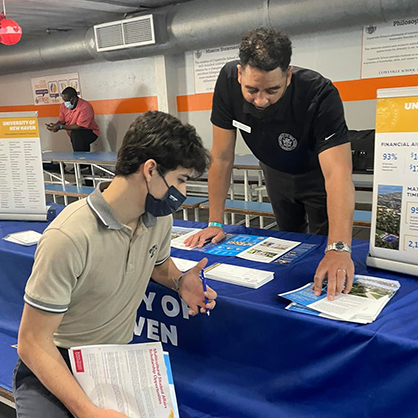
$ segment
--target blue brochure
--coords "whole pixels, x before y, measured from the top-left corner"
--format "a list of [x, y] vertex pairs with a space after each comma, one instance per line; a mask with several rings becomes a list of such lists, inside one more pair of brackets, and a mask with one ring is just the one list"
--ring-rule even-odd
[[205, 252], [209, 254], [219, 255], [226, 256], [235, 256], [241, 252], [253, 246], [266, 239], [268, 237], [263, 237], [259, 236], [239, 234], [225, 242], [217, 245], [213, 248], [206, 251]]

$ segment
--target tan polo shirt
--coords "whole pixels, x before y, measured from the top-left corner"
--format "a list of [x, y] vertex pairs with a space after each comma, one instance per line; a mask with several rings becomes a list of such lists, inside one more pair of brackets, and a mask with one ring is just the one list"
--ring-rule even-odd
[[32, 273], [26, 285], [24, 300], [30, 306], [51, 313], [64, 313], [63, 320], [54, 335], [54, 340], [57, 346], [67, 348], [78, 345], [103, 344], [125, 344], [132, 340], [137, 310], [142, 300], [154, 267], [163, 263], [169, 258], [172, 221], [172, 216], [155, 218], [147, 213], [142, 216], [135, 232], [119, 222], [100, 192], [108, 185], [101, 183], [95, 191], [86, 199], [80, 200], [66, 207], [46, 230], [38, 244]]

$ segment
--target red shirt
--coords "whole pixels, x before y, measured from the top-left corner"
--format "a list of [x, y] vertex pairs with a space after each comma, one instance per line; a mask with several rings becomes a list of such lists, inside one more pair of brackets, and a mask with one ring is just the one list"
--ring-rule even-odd
[[[78, 98], [77, 106], [73, 109], [67, 109], [64, 103], [61, 104], [60, 109], [59, 121], [63, 122], [67, 125], [71, 125], [76, 124], [79, 126], [93, 131], [93, 133], [99, 136], [99, 128], [94, 118], [94, 112], [93, 108], [91, 104], [85, 100]], [[71, 131], [66, 131], [69, 136], [71, 135]]]

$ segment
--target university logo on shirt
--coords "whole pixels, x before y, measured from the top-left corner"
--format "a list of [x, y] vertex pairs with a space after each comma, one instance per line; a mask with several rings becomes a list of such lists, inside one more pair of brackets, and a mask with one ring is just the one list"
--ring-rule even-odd
[[283, 133], [279, 135], [278, 140], [280, 146], [283, 150], [288, 151], [293, 151], [296, 147], [298, 142], [297, 141], [291, 134], [285, 133]]
[[156, 246], [158, 245], [153, 245], [149, 250], [150, 258], [153, 258], [155, 254], [158, 247]]

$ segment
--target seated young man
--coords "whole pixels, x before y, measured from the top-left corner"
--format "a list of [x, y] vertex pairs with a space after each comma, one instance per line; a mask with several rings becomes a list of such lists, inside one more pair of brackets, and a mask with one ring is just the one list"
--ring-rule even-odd
[[[215, 307], [216, 292], [209, 288], [204, 294], [198, 272], [207, 264], [207, 259], [201, 260], [197, 266], [184, 275], [176, 268], [170, 257], [172, 214], [185, 200], [186, 182], [190, 177], [202, 174], [209, 164], [209, 156], [194, 128], [183, 124], [175, 117], [161, 112], [149, 112], [134, 121], [126, 134], [118, 156], [115, 179], [109, 184], [101, 183], [87, 199], [80, 200], [66, 207], [46, 230], [38, 245], [33, 270], [25, 290], [25, 304], [18, 337], [18, 351], [19, 357], [14, 376], [14, 394], [18, 418], [59, 418], [63, 417], [90, 418], [120, 418], [126, 416], [115, 411], [99, 409], [91, 403], [70, 372], [67, 349], [73, 346], [100, 344], [125, 344], [131, 341], [137, 312], [150, 278], [167, 287], [175, 289], [190, 308], [189, 314], [194, 315]], [[210, 301], [205, 305], [205, 295]]]

